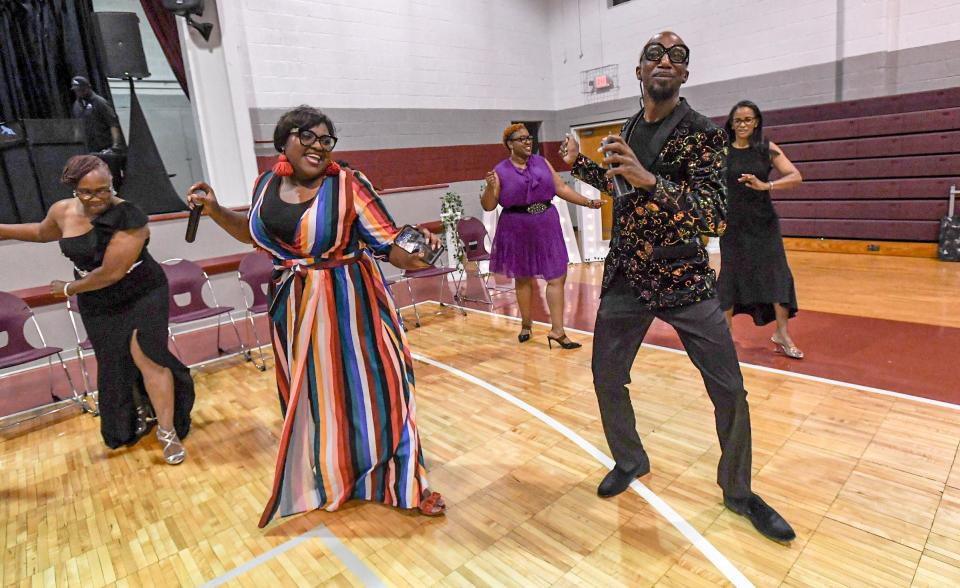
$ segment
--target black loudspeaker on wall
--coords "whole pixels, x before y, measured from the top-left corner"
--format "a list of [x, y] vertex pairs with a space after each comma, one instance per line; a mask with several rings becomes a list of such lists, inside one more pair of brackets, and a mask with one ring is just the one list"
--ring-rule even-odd
[[179, 16], [185, 17], [187, 24], [192, 27], [198, 30], [205, 41], [209, 41], [213, 28], [213, 23], [204, 23], [193, 20], [192, 16], [202, 16], [204, 12], [204, 0], [162, 0], [162, 4], [165, 9]]
[[139, 26], [139, 19], [135, 13], [129, 12], [96, 12], [94, 14], [100, 40], [102, 44], [102, 54], [105, 62], [106, 76], [110, 78], [131, 78], [142, 79], [150, 76], [145, 57]]
[[204, 6], [204, 0], [162, 0], [162, 4], [165, 9], [185, 16], [187, 14], [195, 14], [199, 16], [203, 14]]

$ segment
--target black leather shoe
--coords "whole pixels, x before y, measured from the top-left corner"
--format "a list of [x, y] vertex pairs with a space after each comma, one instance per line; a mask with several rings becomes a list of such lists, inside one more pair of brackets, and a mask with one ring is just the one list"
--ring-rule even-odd
[[788, 543], [796, 538], [796, 533], [787, 521], [778, 513], [754, 493], [749, 499], [736, 499], [724, 498], [724, 505], [732, 511], [747, 518], [760, 533], [771, 540], [783, 543]]
[[617, 465], [606, 475], [599, 485], [597, 491], [598, 495], [605, 498], [613, 497], [625, 491], [629, 486], [633, 480], [650, 472], [650, 463], [648, 457], [644, 454], [641, 464], [632, 470], [628, 471], [623, 469]]

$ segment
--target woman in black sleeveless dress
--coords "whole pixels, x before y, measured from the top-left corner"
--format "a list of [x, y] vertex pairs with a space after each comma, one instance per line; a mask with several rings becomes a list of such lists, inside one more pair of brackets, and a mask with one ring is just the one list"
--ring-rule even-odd
[[[798, 312], [793, 278], [786, 259], [778, 218], [770, 197], [770, 191], [792, 188], [802, 183], [801, 174], [777, 145], [762, 137], [762, 114], [756, 105], [748, 101], [741, 101], [733, 107], [725, 125], [730, 143], [727, 161], [727, 230], [721, 238], [721, 267], [718, 284], [720, 302], [732, 327], [733, 314], [749, 313], [758, 327], [776, 320], [777, 328], [771, 339], [779, 351], [794, 359], [803, 359], [803, 354], [788, 333], [788, 320]], [[770, 170], [775, 168], [781, 176], [777, 181], [769, 181]]]
[[59, 201], [52, 205], [43, 222], [17, 225], [0, 225], [0, 237], [37, 242], [59, 241], [61, 252], [74, 263], [75, 281], [51, 281], [51, 292], [62, 297], [77, 295], [79, 311], [97, 359], [101, 432], [105, 443], [110, 449], [133, 444], [150, 430], [138, 418], [135, 393], [145, 391], [153, 406], [158, 426], [157, 437], [163, 446], [163, 455], [166, 462], [174, 466], [185, 459], [185, 450], [180, 440], [190, 429], [194, 392], [193, 382], [188, 368], [169, 352], [167, 341], [169, 310], [168, 285], [163, 270], [147, 251], [149, 236], [146, 215], [136, 206], [117, 197], [112, 188], [112, 177], [106, 164], [96, 156], [84, 155], [71, 158], [64, 169], [63, 182], [74, 189], [75, 198]]

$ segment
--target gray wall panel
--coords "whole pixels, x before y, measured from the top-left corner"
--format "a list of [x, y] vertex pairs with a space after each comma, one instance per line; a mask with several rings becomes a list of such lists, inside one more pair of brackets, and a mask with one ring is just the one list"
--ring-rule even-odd
[[[960, 40], [894, 52], [873, 53], [844, 59], [840, 68], [836, 63], [827, 63], [751, 77], [684, 87], [683, 94], [696, 109], [709, 116], [726, 114], [734, 103], [742, 99], [751, 99], [767, 110], [833, 102], [838, 99], [837, 73], [842, 75], [839, 98], [845, 100], [875, 97], [951, 87], [960, 84]], [[502, 128], [512, 120], [543, 120], [541, 140], [559, 140], [569, 127], [625, 118], [639, 109], [639, 97], [633, 96], [556, 111], [471, 110], [467, 109], [332, 109], [328, 111], [340, 130], [342, 150], [360, 150], [496, 143]], [[275, 122], [283, 109], [256, 109], [251, 112], [254, 123], [254, 136], [259, 140], [270, 139]], [[258, 145], [258, 154], [271, 154], [272, 146]], [[692, 82], [696, 83], [696, 70], [692, 70]]]

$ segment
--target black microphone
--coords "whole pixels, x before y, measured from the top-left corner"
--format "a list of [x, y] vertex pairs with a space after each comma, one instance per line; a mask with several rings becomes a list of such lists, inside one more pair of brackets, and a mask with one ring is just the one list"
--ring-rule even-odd
[[195, 202], [190, 212], [187, 225], [185, 237], [186, 242], [191, 243], [195, 241], [200, 218], [202, 214], [203, 204], [202, 202]]

